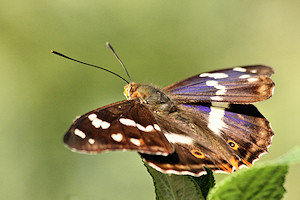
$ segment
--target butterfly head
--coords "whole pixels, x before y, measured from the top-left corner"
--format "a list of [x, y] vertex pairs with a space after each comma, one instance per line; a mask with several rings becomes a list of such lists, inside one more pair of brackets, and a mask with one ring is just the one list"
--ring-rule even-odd
[[164, 103], [168, 101], [170, 101], [169, 100], [165, 94], [158, 89], [151, 85], [142, 84], [138, 84], [133, 82], [131, 82], [124, 87], [124, 94], [127, 100], [138, 99], [139, 99], [141, 103], [154, 104]]
[[140, 85], [141, 84], [137, 84], [133, 82], [132, 82], [128, 84], [124, 87], [124, 94], [127, 100], [133, 99], [133, 97], [137, 97], [135, 93], [137, 89]]

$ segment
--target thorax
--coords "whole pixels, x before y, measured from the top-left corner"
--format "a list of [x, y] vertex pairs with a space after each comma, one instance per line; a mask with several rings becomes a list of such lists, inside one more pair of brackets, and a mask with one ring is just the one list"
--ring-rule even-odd
[[134, 83], [130, 83], [124, 87], [124, 94], [128, 100], [135, 99], [139, 100], [141, 102], [140, 103], [144, 104], [150, 109], [154, 112], [161, 113], [161, 112], [166, 113], [171, 113], [176, 111], [177, 109], [175, 104], [168, 96], [165, 92], [151, 85], [138, 84]]

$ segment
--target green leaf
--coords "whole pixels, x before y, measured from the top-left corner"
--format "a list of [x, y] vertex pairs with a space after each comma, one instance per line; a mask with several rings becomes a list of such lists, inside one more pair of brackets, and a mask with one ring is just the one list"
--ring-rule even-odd
[[271, 166], [268, 165], [260, 167], [254, 167], [247, 170], [239, 171], [226, 178], [225, 180], [212, 190], [207, 199], [214, 200], [229, 200], [227, 199], [236, 200], [234, 199], [241, 200], [241, 199], [248, 200], [259, 200], [263, 199], [266, 200], [277, 199], [281, 199], [285, 191], [283, 187], [285, 176], [287, 172], [288, 167], [285, 165], [277, 165]]
[[210, 188], [214, 186], [214, 178], [211, 171], [207, 169], [207, 174], [200, 177], [195, 177], [183, 175], [170, 175], [159, 172], [151, 167], [145, 163], [145, 167], [146, 166], [153, 179], [155, 188], [156, 196], [156, 200], [183, 200], [187, 199], [192, 200], [205, 200], [207, 195]]
[[214, 187], [215, 183], [215, 179], [214, 178], [213, 173], [210, 169], [206, 169], [207, 174], [199, 177], [194, 177], [190, 176], [193, 181], [195, 181], [195, 182], [198, 186], [199, 187], [204, 198], [206, 199], [207, 196], [210, 189]]
[[169, 175], [158, 172], [145, 163], [145, 165], [153, 178], [157, 200], [183, 200], [187, 199], [192, 200], [203, 200], [207, 199], [212, 200], [236, 200], [251, 200], [280, 200], [285, 192], [283, 185], [288, 169], [288, 164], [295, 163], [300, 163], [300, 147], [292, 149], [292, 150], [282, 157], [274, 161], [247, 169], [248, 170], [243, 169], [236, 172], [226, 178], [215, 187], [215, 181], [211, 170], [206, 169], [207, 174], [199, 177], [179, 175]]
[[217, 187], [213, 188], [208, 196], [208, 200], [225, 200], [229, 199], [233, 200], [237, 199], [252, 200], [258, 200], [262, 199], [267, 200], [278, 200], [282, 198], [285, 191], [283, 184], [285, 180], [285, 177], [288, 171], [288, 164], [300, 161], [300, 148], [296, 148], [291, 151], [281, 158], [277, 160], [270, 162], [266, 164], [253, 167], [246, 170], [240, 170], [229, 176], [222, 181]]

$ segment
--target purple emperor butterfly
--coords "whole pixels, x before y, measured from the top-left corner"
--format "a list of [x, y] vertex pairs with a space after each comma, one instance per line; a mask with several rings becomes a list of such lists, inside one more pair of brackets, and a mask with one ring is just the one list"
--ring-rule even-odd
[[[71, 126], [64, 137], [64, 143], [74, 151], [88, 153], [99, 153], [111, 150], [130, 150], [139, 152], [143, 160], [160, 172], [171, 174], [179, 174], [199, 176], [205, 173], [204, 167], [219, 172], [231, 173], [243, 166], [252, 166], [253, 162], [263, 154], [267, 152], [274, 134], [267, 119], [251, 103], [271, 98], [275, 83], [269, 78], [274, 72], [272, 68], [261, 65], [250, 66], [236, 67], [199, 74], [161, 89], [151, 85], [139, 84], [121, 78], [127, 82], [124, 92], [127, 100], [114, 103], [91, 111], [78, 118]], [[109, 44], [108, 45], [115, 55], [119, 59]], [[53, 52], [69, 59], [69, 57]], [[117, 75], [109, 70], [103, 69], [112, 73]], [[123, 63], [119, 60], [124, 68]]]

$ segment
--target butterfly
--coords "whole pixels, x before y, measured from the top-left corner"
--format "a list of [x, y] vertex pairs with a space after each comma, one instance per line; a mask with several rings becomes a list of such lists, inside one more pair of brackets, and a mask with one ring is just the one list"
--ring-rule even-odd
[[158, 171], [169, 174], [200, 176], [206, 173], [205, 167], [217, 172], [230, 173], [244, 166], [249, 167], [263, 154], [267, 152], [274, 134], [268, 121], [252, 103], [270, 98], [273, 94], [274, 84], [270, 77], [275, 72], [271, 67], [260, 65], [252, 65], [212, 71], [196, 75], [161, 89], [151, 85], [135, 83], [131, 81], [124, 87], [125, 100], [95, 109], [77, 118], [66, 133], [63, 140], [66, 145], [73, 151], [92, 154], [115, 150], [126, 150], [137, 151], [145, 162]]

